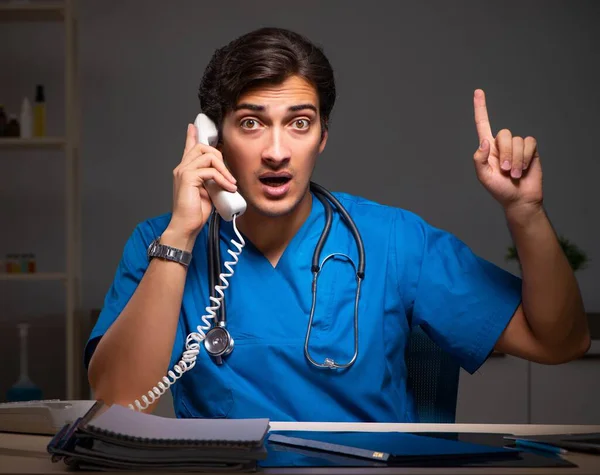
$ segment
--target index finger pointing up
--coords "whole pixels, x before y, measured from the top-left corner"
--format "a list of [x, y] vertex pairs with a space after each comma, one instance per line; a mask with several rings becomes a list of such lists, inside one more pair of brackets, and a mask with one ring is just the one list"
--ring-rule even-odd
[[484, 138], [492, 141], [493, 137], [488, 115], [484, 91], [478, 88], [474, 93], [474, 114], [476, 126], [480, 143]]

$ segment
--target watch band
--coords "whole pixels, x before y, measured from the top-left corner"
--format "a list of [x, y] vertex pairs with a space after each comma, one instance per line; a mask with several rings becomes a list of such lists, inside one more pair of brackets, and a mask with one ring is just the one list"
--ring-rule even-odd
[[192, 258], [192, 253], [163, 244], [160, 243], [160, 236], [149, 245], [147, 253], [149, 260], [155, 257], [180, 263], [186, 267], [188, 267]]

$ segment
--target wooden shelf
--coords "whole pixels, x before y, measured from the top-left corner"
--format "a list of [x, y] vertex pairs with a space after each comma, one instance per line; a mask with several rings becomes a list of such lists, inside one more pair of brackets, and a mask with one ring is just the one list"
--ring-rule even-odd
[[35, 281], [66, 280], [66, 273], [60, 273], [35, 272], [37, 273], [0, 273], [0, 281], [28, 281], [30, 282]]
[[[77, 8], [82, 1], [77, 0], [0, 0], [0, 24], [9, 24], [17, 30], [22, 29], [23, 42], [27, 43], [27, 37], [39, 26], [51, 25], [53, 30], [62, 30], [59, 39], [64, 39], [64, 132], [58, 132], [65, 136], [37, 137], [27, 139], [16, 137], [0, 137], [0, 163], [4, 163], [3, 154], [10, 160], [16, 153], [22, 154], [22, 158], [56, 159], [52, 155], [61, 155], [66, 171], [64, 191], [65, 237], [65, 264], [56, 269], [65, 269], [65, 272], [38, 272], [29, 274], [0, 273], [0, 288], [8, 282], [45, 282], [56, 282], [63, 288], [65, 297], [65, 362], [66, 390], [61, 399], [75, 400], [89, 394], [89, 386], [80, 355], [83, 350], [81, 337], [82, 321], [78, 316], [81, 311], [81, 249], [82, 245], [80, 172], [81, 164], [79, 149], [80, 123], [80, 96], [78, 58], [78, 31]], [[54, 72], [53, 65], [49, 65], [47, 72]], [[3, 171], [10, 174], [11, 166]]]
[[65, 6], [63, 2], [38, 2], [31, 0], [27, 2], [23, 1], [13, 1], [0, 3], [0, 22], [60, 22], [64, 21], [65, 15]]
[[4, 137], [0, 139], [0, 149], [33, 149], [37, 148], [48, 149], [62, 149], [66, 143], [66, 139], [63, 137], [36, 137], [32, 138]]

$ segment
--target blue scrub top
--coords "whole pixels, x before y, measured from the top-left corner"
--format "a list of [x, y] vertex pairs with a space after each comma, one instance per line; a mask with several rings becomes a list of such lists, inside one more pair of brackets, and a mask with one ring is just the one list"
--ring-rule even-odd
[[[366, 258], [365, 278], [361, 290], [358, 319], [359, 337], [358, 358], [350, 370], [317, 369], [305, 359], [304, 346], [311, 305], [312, 255], [325, 223], [323, 204], [313, 196], [311, 213], [287, 247], [275, 268], [248, 239], [225, 292], [228, 328], [236, 344], [222, 366], [215, 365], [202, 346], [195, 366], [171, 387], [177, 417], [269, 418], [277, 421], [418, 422], [407, 380], [405, 350], [411, 327], [419, 324], [440, 347], [452, 355], [465, 370], [473, 374], [484, 362], [521, 301], [521, 279], [480, 258], [452, 234], [433, 227], [413, 213], [343, 193], [334, 193], [354, 220], [364, 242]], [[317, 301], [310, 340], [310, 354], [318, 363], [330, 357], [340, 364], [351, 360], [354, 350], [354, 308], [356, 281], [352, 265], [344, 258], [334, 258], [327, 261], [318, 279]], [[148, 265], [147, 246], [168, 227], [170, 213], [139, 224], [127, 242], [113, 282], [85, 350], [86, 367], [100, 338], [117, 318], [136, 289]], [[170, 363], [170, 369], [181, 359], [187, 334], [197, 330], [209, 301], [207, 250], [208, 226], [204, 226], [196, 241], [186, 281], [176, 337]], [[321, 260], [331, 253], [346, 253], [358, 266], [358, 254], [354, 239], [334, 207], [332, 230], [321, 254]], [[221, 262], [230, 261], [231, 240], [236, 238], [231, 222], [221, 222]]]

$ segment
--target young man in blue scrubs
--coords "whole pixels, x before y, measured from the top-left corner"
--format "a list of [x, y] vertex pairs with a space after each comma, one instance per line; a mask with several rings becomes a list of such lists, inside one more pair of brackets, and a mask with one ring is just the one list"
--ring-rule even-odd
[[[154, 399], [170, 386], [178, 417], [267, 417], [273, 420], [410, 422], [417, 420], [406, 377], [405, 350], [411, 327], [419, 325], [468, 372], [475, 372], [494, 349], [541, 363], [555, 364], [572, 360], [588, 350], [590, 339], [578, 285], [542, 206], [542, 171], [534, 137], [514, 137], [506, 128], [493, 137], [482, 90], [474, 91], [475, 122], [481, 145], [473, 155], [477, 178], [502, 206], [521, 260], [523, 281], [480, 258], [453, 235], [431, 226], [413, 213], [342, 193], [334, 193], [355, 223], [364, 243], [367, 264], [358, 306], [358, 354], [354, 345], [356, 274], [349, 260], [339, 254], [327, 261], [320, 274], [307, 354], [318, 364], [330, 359], [341, 365], [357, 357], [348, 369], [317, 368], [305, 354], [305, 342], [312, 305], [312, 256], [325, 224], [324, 206], [308, 188], [315, 163], [328, 141], [328, 119], [336, 97], [333, 72], [321, 50], [293, 32], [266, 28], [246, 34], [216, 52], [206, 70], [199, 93], [202, 110], [218, 125], [220, 141], [216, 148], [196, 142], [195, 128], [189, 124], [182, 159], [174, 171], [174, 200], [172, 213], [139, 223], [127, 243], [100, 316], [86, 347], [85, 357], [96, 398], [151, 411]], [[199, 341], [209, 314], [208, 220], [212, 205], [203, 183], [210, 178], [229, 191], [239, 191], [247, 202], [247, 211], [234, 222], [246, 242], [225, 291], [228, 329], [235, 342], [233, 351], [217, 365]], [[357, 244], [334, 207], [332, 227], [318, 262], [333, 253], [343, 253], [358, 265]], [[157, 238], [160, 245], [191, 253], [191, 262], [147, 256], [149, 247]], [[236, 250], [231, 241], [238, 241], [232, 222], [220, 223], [221, 262], [234, 260], [226, 250]], [[197, 357], [192, 368], [181, 359], [184, 353]]]

